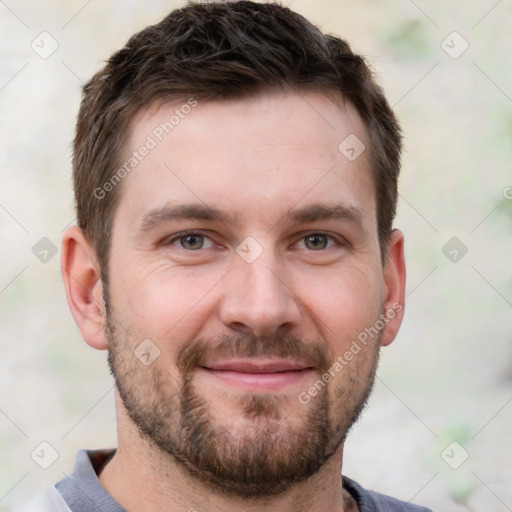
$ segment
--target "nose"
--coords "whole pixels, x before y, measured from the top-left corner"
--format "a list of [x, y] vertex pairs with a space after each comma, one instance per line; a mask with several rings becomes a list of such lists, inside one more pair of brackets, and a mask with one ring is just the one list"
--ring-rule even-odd
[[298, 325], [301, 315], [300, 301], [293, 291], [290, 280], [287, 276], [284, 266], [269, 250], [265, 250], [252, 264], [235, 255], [234, 269], [225, 277], [224, 292], [220, 306], [220, 319], [225, 326], [241, 334], [250, 334], [258, 336], [268, 336], [284, 330], [288, 330]]

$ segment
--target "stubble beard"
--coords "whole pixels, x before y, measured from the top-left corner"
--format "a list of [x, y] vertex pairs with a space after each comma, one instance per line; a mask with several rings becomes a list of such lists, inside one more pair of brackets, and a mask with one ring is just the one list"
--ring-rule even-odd
[[[331, 365], [333, 360], [321, 344], [306, 343], [296, 337], [288, 336], [263, 341], [253, 337], [227, 337], [221, 340], [197, 340], [188, 345], [179, 356], [178, 365], [181, 377], [179, 385], [169, 373], [155, 362], [150, 366], [143, 366], [134, 355], [126, 336], [120, 337], [111, 316], [107, 313], [106, 331], [109, 344], [108, 362], [126, 412], [143, 436], [157, 450], [159, 458], [174, 466], [179, 465], [190, 476], [222, 495], [248, 499], [265, 498], [279, 495], [298, 483], [314, 475], [340, 447], [365, 405], [373, 387], [378, 360], [379, 339], [354, 365], [343, 368], [349, 375], [336, 376], [342, 385], [333, 388], [323, 387], [308, 405], [300, 404], [296, 396], [268, 395], [226, 395], [232, 401], [227, 407], [240, 409], [240, 425], [227, 424], [213, 412], [208, 402], [194, 389], [194, 368], [198, 368], [206, 353], [212, 353], [213, 346], [217, 355], [270, 356], [280, 357], [301, 355], [319, 369], [319, 378]], [[302, 421], [287, 421], [282, 412], [289, 414], [298, 411]]]

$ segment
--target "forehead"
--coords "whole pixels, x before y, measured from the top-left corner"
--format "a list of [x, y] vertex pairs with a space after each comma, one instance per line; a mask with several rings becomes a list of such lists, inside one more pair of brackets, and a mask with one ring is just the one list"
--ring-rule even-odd
[[308, 203], [340, 203], [360, 209], [371, 221], [375, 216], [373, 182], [370, 170], [367, 132], [358, 114], [350, 104], [318, 92], [264, 94], [240, 100], [200, 102], [192, 99], [176, 104], [155, 105], [140, 114], [132, 125], [124, 159], [135, 164], [125, 179], [118, 209], [126, 221], [136, 223], [147, 211], [171, 202], [198, 202], [227, 211], [243, 220], [245, 216], [265, 222], [273, 222], [275, 216], [297, 205], [304, 206]]

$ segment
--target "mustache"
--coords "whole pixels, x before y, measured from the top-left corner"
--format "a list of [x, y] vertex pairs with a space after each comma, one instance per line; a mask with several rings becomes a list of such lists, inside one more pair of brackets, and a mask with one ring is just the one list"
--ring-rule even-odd
[[210, 339], [200, 338], [187, 345], [178, 356], [177, 367], [182, 375], [187, 375], [196, 368], [206, 365], [207, 361], [214, 361], [224, 358], [234, 357], [253, 358], [259, 357], [269, 358], [294, 359], [318, 370], [323, 373], [331, 367], [334, 357], [327, 345], [317, 341], [307, 342], [299, 337], [292, 335], [261, 337], [253, 335], [227, 335], [219, 339]]

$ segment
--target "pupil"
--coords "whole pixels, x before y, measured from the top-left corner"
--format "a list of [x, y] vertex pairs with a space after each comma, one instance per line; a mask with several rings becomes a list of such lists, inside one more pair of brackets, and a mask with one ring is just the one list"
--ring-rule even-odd
[[315, 249], [321, 249], [326, 247], [327, 241], [325, 236], [321, 235], [311, 235], [307, 237], [308, 246], [309, 245]]
[[191, 249], [197, 249], [201, 247], [202, 245], [202, 237], [194, 235], [189, 235], [187, 236], [182, 238], [182, 239], [181, 243], [184, 248]]

